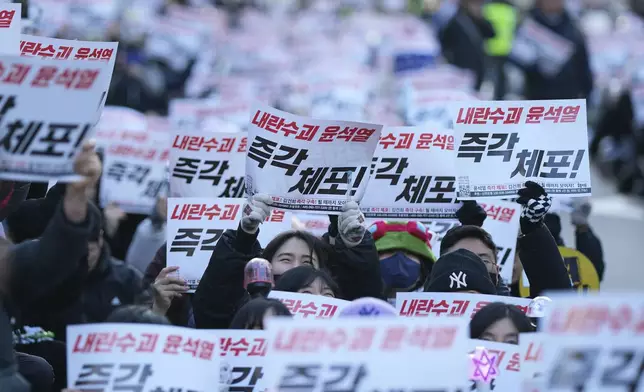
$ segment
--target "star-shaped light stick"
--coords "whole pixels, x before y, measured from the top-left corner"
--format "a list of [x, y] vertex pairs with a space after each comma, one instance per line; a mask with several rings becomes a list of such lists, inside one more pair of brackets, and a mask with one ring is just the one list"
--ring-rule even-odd
[[474, 353], [470, 355], [472, 361], [471, 372], [471, 379], [477, 381], [481, 381], [489, 384], [493, 378], [498, 375], [498, 356], [491, 354], [483, 347], [476, 347]]

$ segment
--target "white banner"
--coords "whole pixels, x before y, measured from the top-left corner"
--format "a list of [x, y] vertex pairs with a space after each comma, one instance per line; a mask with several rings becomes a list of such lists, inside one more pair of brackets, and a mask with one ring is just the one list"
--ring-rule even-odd
[[[269, 378], [268, 386], [272, 391], [281, 392], [305, 389], [312, 392], [335, 390], [366, 391], [447, 391], [467, 386], [468, 359], [467, 355], [469, 330], [465, 319], [453, 318], [436, 319], [430, 324], [421, 319], [363, 318], [359, 317], [334, 320], [295, 320], [274, 317], [268, 320], [269, 346], [270, 360], [267, 364], [265, 373]], [[428, 364], [431, 364], [431, 377], [428, 373]]]
[[104, 103], [111, 78], [112, 71], [108, 63], [65, 60], [46, 60], [37, 58], [0, 56], [0, 69], [2, 73], [0, 87], [3, 93], [0, 99], [0, 122], [4, 131], [0, 132], [0, 178], [11, 180], [45, 182], [52, 180], [67, 182], [75, 179], [73, 164], [74, 158], [84, 139], [91, 136], [93, 127], [99, 117], [101, 108]]
[[[195, 291], [208, 264], [217, 243], [226, 230], [237, 228], [242, 217], [244, 200], [228, 198], [168, 198], [168, 205], [166, 235], [167, 243], [167, 266], [176, 266], [180, 267], [178, 275], [186, 280], [191, 292]], [[285, 211], [273, 210], [271, 215], [261, 227], [259, 237], [260, 244], [266, 244], [286, 227], [290, 225], [288, 220], [285, 224]], [[277, 232], [271, 229], [271, 224], [275, 224], [278, 228]]]
[[140, 144], [132, 141], [113, 144], [104, 150], [103, 171], [101, 178], [100, 194], [101, 206], [104, 207], [110, 203], [116, 203], [125, 213], [144, 214], [150, 214], [156, 204], [158, 197], [167, 196], [168, 182], [168, 170], [167, 166], [168, 154], [168, 135], [163, 132], [156, 132], [148, 130], [145, 138]]
[[20, 37], [20, 55], [30, 57], [38, 57], [46, 59], [75, 60], [96, 60], [108, 62], [111, 70], [113, 69], [116, 59], [117, 54], [118, 42], [97, 42], [61, 39], [23, 34]]
[[249, 144], [246, 163], [246, 189], [248, 194], [265, 193], [272, 196], [275, 207], [294, 210], [309, 210], [337, 214], [349, 197], [358, 202], [363, 198], [369, 178], [369, 168], [382, 129], [381, 125], [339, 121], [318, 120], [293, 115], [259, 104], [251, 111], [252, 115], [249, 131]]
[[220, 366], [220, 386], [228, 386], [228, 391], [261, 392], [266, 390], [264, 374], [264, 370], [266, 360], [267, 342], [267, 332], [263, 330], [235, 330], [228, 329], [213, 331], [220, 340], [221, 363]]
[[511, 282], [518, 235], [519, 235], [520, 225], [521, 205], [512, 202], [497, 200], [488, 200], [490, 201], [478, 203], [487, 213], [487, 217], [483, 225], [483, 229], [487, 231], [492, 237], [494, 242], [497, 247], [497, 264], [500, 270], [500, 276], [507, 282]]
[[[135, 391], [176, 390], [209, 391], [218, 382], [219, 374], [213, 370], [219, 367], [220, 360], [218, 336], [211, 331], [147, 324], [122, 324], [106, 323], [67, 326], [67, 370], [68, 388], [75, 390]], [[177, 377], [177, 369], [181, 369], [181, 377]]]
[[409, 317], [429, 317], [434, 318], [442, 315], [460, 317], [469, 319], [483, 307], [493, 302], [501, 302], [516, 306], [522, 311], [529, 316], [529, 305], [531, 300], [526, 298], [466, 293], [405, 292], [396, 294], [396, 307], [400, 316]]
[[0, 55], [9, 55], [14, 56], [19, 55], [20, 51], [21, 17], [21, 3], [4, 3], [0, 5]]
[[279, 291], [270, 291], [269, 298], [278, 299], [286, 305], [296, 319], [305, 318], [316, 318], [320, 319], [333, 318], [337, 317], [342, 309], [351, 302], [326, 296], [299, 293], [295, 293]]
[[583, 296], [573, 293], [567, 295], [555, 293], [551, 295], [552, 303], [546, 317], [540, 325], [540, 329], [548, 336], [544, 342], [545, 383], [548, 391], [557, 392], [580, 390], [592, 392], [607, 391], [641, 391], [644, 366], [644, 324], [642, 314], [644, 307], [644, 298], [641, 293], [598, 293], [588, 292]]
[[172, 137], [172, 144], [170, 150], [170, 193], [172, 197], [220, 197], [241, 198], [245, 197], [245, 164], [247, 145], [247, 138], [246, 134], [178, 130]]
[[[486, 378], [491, 377], [489, 384], [490, 391], [515, 391], [521, 383], [523, 379], [521, 365], [521, 354], [519, 345], [474, 339], [469, 340], [469, 354], [476, 353], [475, 349], [482, 346], [487, 352], [487, 359], [494, 365], [488, 366], [480, 363], [481, 358], [473, 358], [479, 363], [477, 368], [477, 362], [474, 362], [474, 369], [479, 372], [478, 374]], [[476, 387], [473, 381], [471, 386]]]
[[573, 197], [590, 196], [591, 192], [585, 100], [553, 100], [549, 101], [519, 101], [457, 102], [451, 107], [454, 120], [454, 133], [457, 143], [458, 198], [462, 200], [514, 196], [528, 179], [541, 184], [548, 194]]
[[453, 218], [459, 206], [454, 204], [456, 197], [456, 178], [454, 144], [454, 139], [451, 130], [438, 126], [385, 128], [379, 142], [372, 161], [370, 180], [360, 206], [367, 218], [399, 218], [412, 219]]
[[219, 132], [228, 130], [220, 128], [221, 122], [228, 122], [235, 125], [240, 130], [248, 126], [248, 120], [250, 116], [251, 103], [246, 101], [241, 101], [207, 100], [179, 99], [171, 101], [170, 110], [170, 117], [173, 123], [181, 129]]

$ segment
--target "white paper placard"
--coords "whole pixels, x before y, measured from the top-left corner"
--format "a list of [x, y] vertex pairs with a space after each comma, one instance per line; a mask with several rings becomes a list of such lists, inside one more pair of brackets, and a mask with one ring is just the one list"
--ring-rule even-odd
[[293, 115], [262, 105], [257, 105], [253, 107], [248, 137], [248, 148], [246, 164], [246, 190], [248, 194], [263, 193], [271, 195], [275, 207], [294, 210], [308, 210], [333, 214], [337, 215], [349, 196], [356, 201], [361, 201], [367, 186], [369, 168], [382, 126], [360, 123], [311, 119]]
[[112, 70], [108, 63], [98, 61], [48, 60], [37, 58], [2, 56], [0, 61], [3, 76], [0, 83], [3, 95], [0, 105], [2, 130], [0, 134], [0, 178], [11, 180], [45, 182], [52, 180], [67, 182], [75, 180], [73, 162], [76, 154], [85, 139], [91, 136], [93, 127], [100, 115], [100, 111], [104, 103], [111, 78]]
[[451, 106], [457, 150], [456, 164], [458, 177], [458, 199], [468, 200], [514, 196], [528, 179], [541, 184], [549, 195], [564, 195], [570, 197], [590, 196], [591, 190], [585, 100], [553, 100], [549, 101], [498, 101], [456, 102]]
[[[212, 331], [183, 328], [171, 326], [143, 324], [106, 323], [98, 324], [73, 325], [67, 327], [67, 371], [68, 387], [73, 390], [83, 390], [99, 388], [112, 391], [125, 390], [140, 390], [151, 391], [158, 387], [163, 389], [190, 390], [197, 392], [210, 391], [212, 386], [217, 384], [219, 373], [213, 370], [219, 367], [220, 360], [218, 336]], [[181, 369], [181, 377], [177, 377], [177, 369]]]

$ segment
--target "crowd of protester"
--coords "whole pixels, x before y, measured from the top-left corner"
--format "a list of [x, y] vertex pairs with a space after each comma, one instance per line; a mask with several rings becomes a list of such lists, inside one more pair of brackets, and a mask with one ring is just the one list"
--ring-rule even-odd
[[[561, 218], [541, 207], [549, 197], [540, 185], [529, 181], [515, 196], [522, 209], [515, 265], [518, 272], [509, 283], [500, 278], [495, 241], [482, 227], [488, 214], [475, 202], [464, 202], [457, 215], [461, 225], [447, 232], [438, 250], [431, 248], [428, 231], [420, 222], [377, 222], [366, 228], [359, 204], [349, 201], [339, 216], [329, 216], [328, 232], [321, 238], [303, 230], [285, 231], [264, 245], [258, 241], [258, 233], [273, 208], [269, 197], [260, 193], [249, 198], [237, 230], [227, 230], [218, 242], [195, 294], [188, 294], [188, 283], [176, 277], [176, 267], [167, 267], [165, 235], [166, 199], [161, 197], [150, 215], [125, 214], [114, 204], [98, 208], [98, 187], [103, 165], [92, 143], [88, 142], [75, 160], [75, 168], [82, 181], [56, 185], [0, 181], [0, 219], [3, 233], [0, 245], [0, 292], [4, 311], [0, 312], [0, 391], [23, 391], [28, 381], [33, 392], [58, 392], [66, 388], [66, 326], [109, 321], [166, 324], [204, 329], [263, 329], [266, 316], [288, 316], [291, 312], [278, 300], [251, 297], [243, 285], [245, 264], [258, 256], [271, 262], [276, 290], [326, 296], [352, 301], [364, 298], [391, 299], [399, 292], [454, 292], [449, 277], [454, 271], [467, 271], [470, 292], [519, 297], [519, 278], [521, 269], [529, 279], [532, 299], [549, 290], [573, 290], [571, 280], [558, 246], [563, 246]], [[642, 125], [635, 121], [634, 100], [629, 83], [614, 97], [590, 100], [597, 89], [586, 37], [578, 22], [583, 15], [566, 10], [563, 0], [538, 0], [527, 10], [510, 1], [461, 0], [450, 5], [437, 2], [410, 2], [409, 10], [435, 29], [441, 48], [440, 60], [474, 72], [476, 91], [492, 85], [494, 98], [557, 99], [585, 98], [599, 112], [593, 127], [591, 150], [607, 173], [615, 177], [620, 191], [644, 194], [644, 172], [639, 159], [644, 151]], [[170, 100], [182, 96], [197, 59], [192, 59], [186, 68], [178, 71], [159, 58], [146, 58], [142, 53], [142, 41], [122, 38], [119, 29], [112, 29], [106, 40], [120, 40], [119, 54], [106, 104], [129, 107], [140, 112], [167, 115]], [[511, 50], [514, 37], [524, 15], [575, 44], [573, 54], [554, 77], [516, 59]], [[471, 338], [518, 344], [518, 333], [534, 331], [534, 322], [514, 307], [495, 302], [479, 311], [471, 321]], [[574, 204], [571, 224], [575, 227], [576, 249], [588, 257], [602, 280], [605, 268], [601, 244], [589, 224], [590, 204], [586, 201]], [[264, 4], [244, 1], [217, 1], [217, 6], [229, 13], [232, 25], [246, 9], [263, 9]], [[642, 24], [644, 1], [632, 0], [630, 17]], [[608, 139], [611, 149], [602, 149]]]

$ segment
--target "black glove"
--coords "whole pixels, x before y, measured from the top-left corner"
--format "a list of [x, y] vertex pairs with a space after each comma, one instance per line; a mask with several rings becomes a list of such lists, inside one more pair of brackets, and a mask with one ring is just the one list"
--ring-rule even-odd
[[516, 201], [523, 206], [520, 220], [522, 233], [526, 234], [538, 227], [548, 212], [552, 204], [551, 199], [540, 185], [531, 181], [527, 181], [524, 188], [520, 189], [518, 192], [519, 197]]
[[474, 201], [464, 201], [462, 206], [460, 208], [456, 213], [456, 216], [462, 225], [471, 225], [481, 227], [487, 217], [487, 214], [483, 208]]

